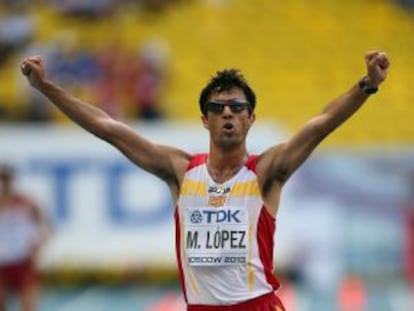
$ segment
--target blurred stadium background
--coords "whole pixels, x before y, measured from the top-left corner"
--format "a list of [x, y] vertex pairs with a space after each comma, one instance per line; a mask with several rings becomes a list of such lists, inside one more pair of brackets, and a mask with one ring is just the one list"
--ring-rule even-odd
[[[182, 310], [175, 264], [172, 207], [167, 189], [161, 182], [129, 164], [111, 147], [80, 130], [29, 87], [19, 72], [19, 62], [25, 56], [39, 54], [44, 57], [48, 73], [65, 88], [130, 124], [152, 139], [194, 151], [205, 150], [208, 136], [199, 125], [198, 94], [215, 70], [230, 67], [240, 68], [258, 94], [257, 123], [249, 139], [250, 151], [257, 152], [287, 137], [321, 109], [325, 103], [355, 83], [364, 73], [363, 53], [371, 49], [385, 50], [393, 61], [388, 80], [359, 113], [327, 140], [287, 185], [280, 210], [276, 240], [276, 271], [283, 283], [281, 295], [290, 311], [326, 310], [353, 311], [414, 311], [414, 100], [414, 8], [413, 1], [379, 0], [315, 1], [220, 0], [2, 0], [0, 6], [0, 161], [14, 164], [19, 174], [18, 187], [33, 196], [53, 219], [54, 234], [38, 260], [44, 281], [38, 310], [122, 310], [165, 311]], [[16, 300], [10, 298], [8, 310], [17, 310]]]

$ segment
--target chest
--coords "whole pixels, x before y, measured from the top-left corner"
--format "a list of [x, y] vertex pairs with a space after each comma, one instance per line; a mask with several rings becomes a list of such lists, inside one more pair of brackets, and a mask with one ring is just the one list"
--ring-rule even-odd
[[201, 166], [185, 174], [181, 189], [179, 201], [180, 205], [205, 206], [219, 208], [225, 206], [249, 206], [255, 201], [260, 200], [260, 191], [255, 173], [245, 168], [243, 168], [227, 181], [220, 183], [211, 177], [205, 166]]

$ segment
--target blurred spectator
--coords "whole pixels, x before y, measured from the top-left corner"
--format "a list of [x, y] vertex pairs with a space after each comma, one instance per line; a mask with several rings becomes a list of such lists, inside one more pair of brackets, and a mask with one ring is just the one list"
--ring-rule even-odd
[[130, 7], [146, 13], [154, 13], [154, 16], [158, 15], [163, 12], [170, 7], [176, 5], [182, 4], [187, 5], [191, 3], [197, 2], [200, 0], [117, 0], [122, 2], [123, 7]]
[[150, 39], [142, 44], [139, 51], [138, 61], [131, 60], [130, 65], [131, 70], [128, 79], [125, 84], [127, 88], [127, 96], [132, 102], [134, 106], [134, 116], [141, 119], [152, 120], [160, 119], [164, 116], [161, 108], [165, 91], [168, 74], [169, 46], [163, 40], [157, 39]]
[[[28, 88], [21, 77], [17, 77], [17, 84], [20, 89], [18, 91], [21, 97], [21, 101], [24, 105], [23, 111], [19, 117], [22, 120], [32, 122], [47, 122], [52, 120], [52, 109], [46, 100], [37, 92], [30, 88]], [[52, 37], [50, 41], [45, 43], [39, 41], [35, 41], [25, 49], [22, 52], [20, 58], [23, 58], [34, 54], [45, 55], [45, 70], [50, 73], [51, 67], [61, 56], [61, 49], [69, 42], [71, 42], [71, 36], [66, 34], [67, 32], [60, 31]]]
[[[119, 119], [130, 118], [135, 119], [154, 120], [163, 118], [162, 105], [167, 84], [169, 56], [169, 46], [161, 39], [149, 39], [140, 46], [137, 53], [131, 53], [124, 50], [121, 42], [110, 41], [106, 47], [101, 48], [96, 52], [79, 45], [76, 33], [69, 30], [64, 30], [59, 32], [47, 43], [32, 45], [22, 53], [22, 57], [29, 55], [44, 55], [45, 69], [59, 84], [68, 86], [71, 91], [79, 96], [86, 97], [89, 102], [98, 106], [114, 118]], [[25, 88], [22, 92], [29, 91], [25, 116], [25, 121], [42, 122], [52, 120], [52, 108], [44, 97], [32, 89]]]
[[35, 310], [37, 302], [37, 293], [39, 283], [36, 268], [36, 258], [50, 231], [49, 223], [39, 207], [29, 198], [25, 195], [15, 192], [13, 184], [15, 175], [13, 170], [10, 166], [2, 165], [0, 167], [0, 310], [5, 310], [7, 299], [13, 293], [17, 293], [21, 303], [21, 310], [26, 311], [31, 311]]
[[412, 10], [414, 10], [414, 0], [397, 0], [397, 3], [406, 8]]
[[132, 83], [127, 78], [127, 72], [132, 64], [129, 64], [122, 50], [120, 49], [121, 45], [119, 42], [112, 42], [105, 48], [100, 50], [95, 56], [98, 68], [98, 72], [95, 83], [94, 100], [98, 106], [102, 108], [107, 113], [114, 118], [119, 119], [124, 117], [124, 107], [121, 107], [122, 99], [122, 88], [124, 84]]
[[67, 15], [72, 15], [78, 17], [84, 17], [88, 18], [105, 16], [111, 14], [114, 9], [116, 4], [116, 0], [53, 0], [54, 7], [60, 12]]
[[[34, 54], [45, 55], [45, 70], [58, 81], [62, 84], [68, 85], [70, 89], [76, 93], [89, 91], [91, 81], [95, 80], [98, 73], [97, 63], [90, 51], [79, 48], [77, 35], [73, 31], [67, 30], [62, 30], [57, 32], [48, 42], [44, 43], [37, 42], [31, 45], [22, 53], [22, 57]], [[29, 92], [27, 95], [24, 120], [32, 122], [40, 122], [51, 121], [53, 118], [52, 113], [52, 109], [45, 98], [31, 88], [27, 88], [27, 85], [20, 83], [24, 88], [23, 92]]]
[[11, 2], [7, 1], [5, 6], [6, 10], [2, 17], [0, 14], [0, 67], [7, 58], [18, 50], [22, 48], [30, 42], [33, 37], [35, 25], [32, 17], [26, 10], [26, 1], [19, 1]]
[[165, 8], [171, 1], [167, 0], [142, 0], [140, 1], [143, 8], [150, 11], [159, 11]]

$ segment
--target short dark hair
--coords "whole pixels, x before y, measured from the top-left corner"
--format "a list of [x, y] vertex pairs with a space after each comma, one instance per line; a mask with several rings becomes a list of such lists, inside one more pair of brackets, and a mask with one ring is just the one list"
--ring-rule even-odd
[[218, 93], [231, 90], [233, 88], [239, 88], [243, 91], [250, 106], [250, 112], [254, 111], [256, 103], [256, 96], [255, 94], [244, 77], [238, 69], [230, 68], [232, 69], [225, 69], [221, 71], [217, 71], [215, 76], [212, 76], [210, 80], [206, 86], [202, 89], [199, 99], [199, 103], [200, 111], [206, 116], [206, 107], [208, 99], [212, 93], [216, 92]]

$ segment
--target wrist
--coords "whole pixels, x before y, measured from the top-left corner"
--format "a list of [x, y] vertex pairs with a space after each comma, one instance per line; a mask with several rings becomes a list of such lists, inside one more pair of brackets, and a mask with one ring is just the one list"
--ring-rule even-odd
[[34, 85], [33, 86], [39, 91], [43, 93], [43, 92], [47, 92], [50, 88], [53, 88], [54, 84], [49, 80], [40, 80]]
[[367, 76], [363, 76], [358, 82], [358, 86], [361, 91], [365, 94], [370, 95], [376, 93], [378, 90], [378, 85], [377, 85], [370, 80]]

